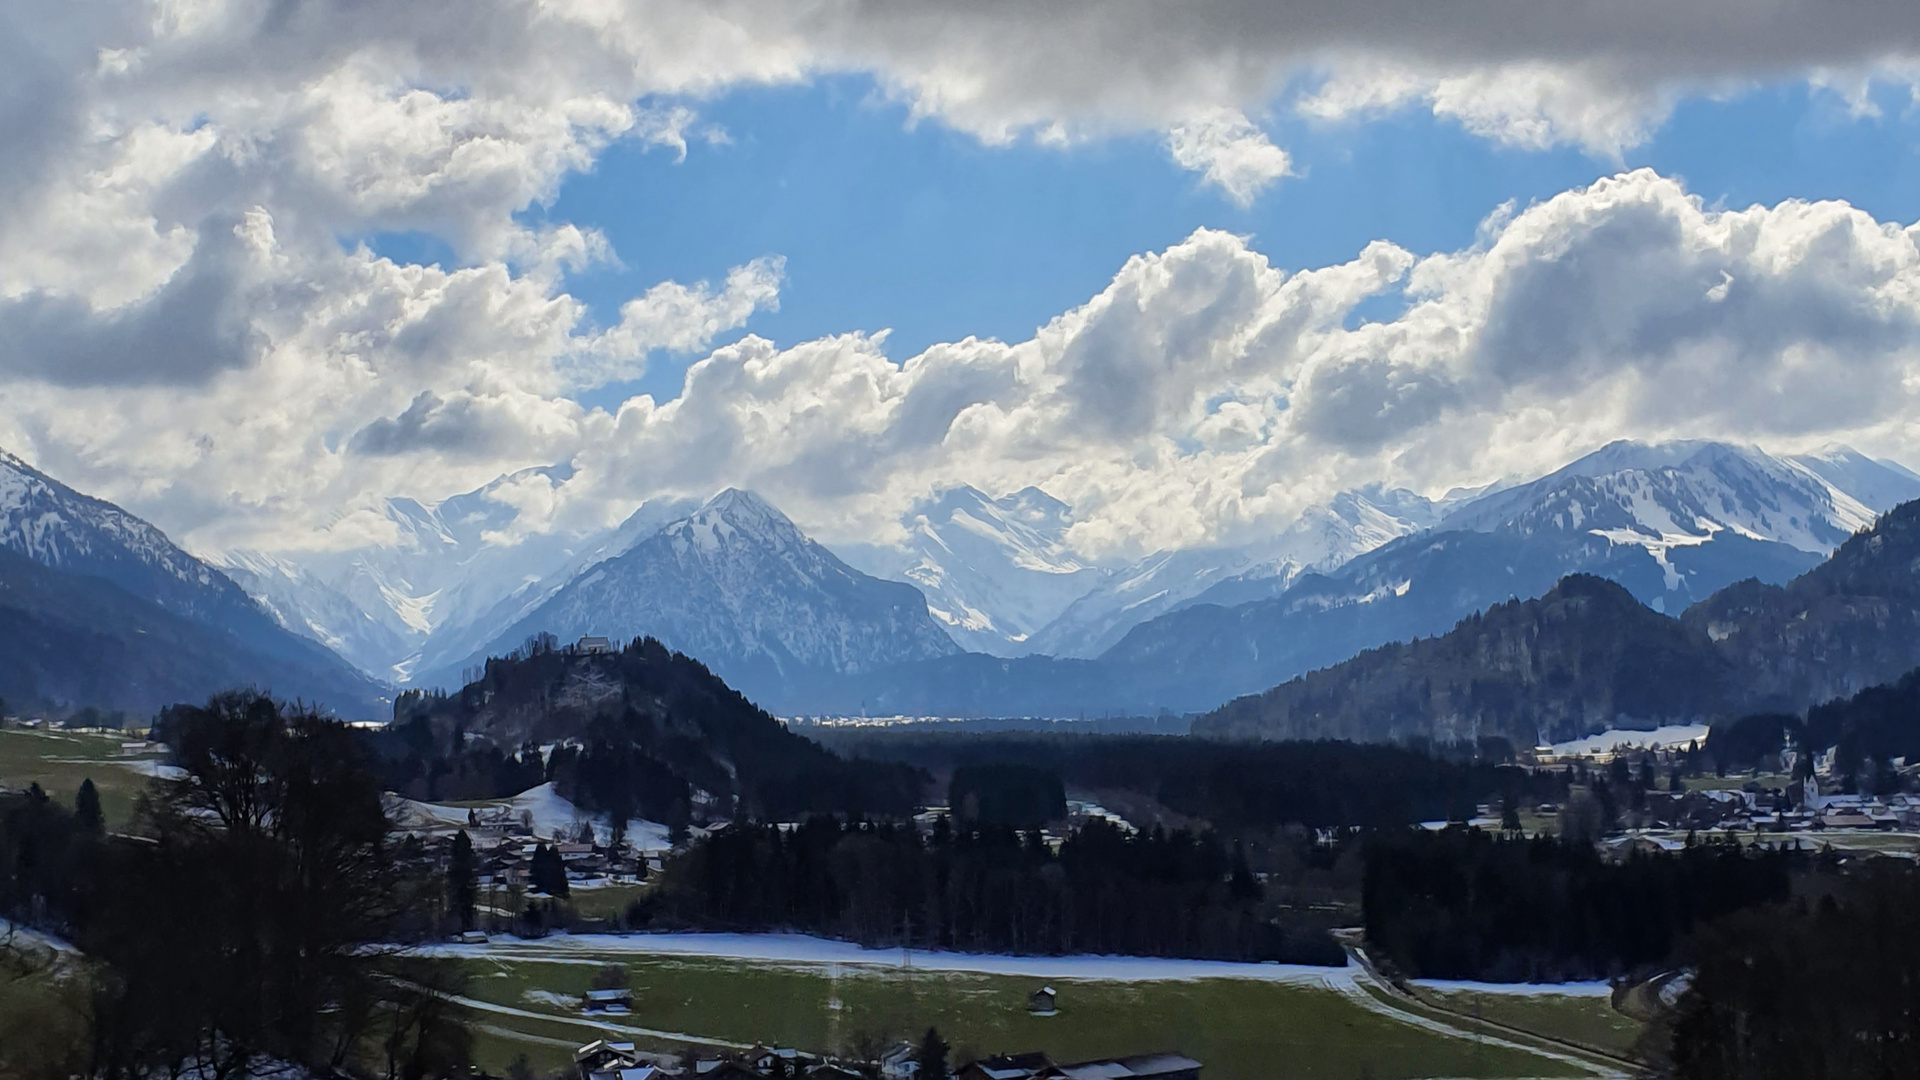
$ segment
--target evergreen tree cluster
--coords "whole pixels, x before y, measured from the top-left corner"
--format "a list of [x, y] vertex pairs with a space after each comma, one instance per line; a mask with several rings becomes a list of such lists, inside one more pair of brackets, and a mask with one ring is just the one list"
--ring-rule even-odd
[[1920, 980], [1914, 979], [1914, 957], [1920, 956], [1920, 872], [1879, 860], [1810, 903], [1807, 896], [1739, 911], [1704, 928], [1685, 950], [1693, 975], [1671, 1022], [1672, 1072], [1682, 1080], [1801, 1080], [1805, 1078], [1875, 1078], [1920, 1076]]
[[1060, 776], [1053, 770], [1017, 763], [959, 765], [954, 771], [949, 787], [949, 804], [955, 817], [961, 822], [1031, 827], [1066, 817], [1065, 789]]
[[1411, 975], [1436, 978], [1545, 982], [1612, 977], [1672, 958], [1677, 944], [1700, 924], [1730, 912], [1784, 898], [1789, 889], [1789, 854], [1752, 852], [1726, 842], [1696, 844], [1672, 854], [1634, 853], [1618, 863], [1603, 860], [1591, 844], [1546, 836], [1529, 839], [1506, 838], [1458, 827], [1439, 831], [1407, 830], [1373, 837], [1367, 847], [1361, 902], [1369, 946]]
[[1132, 836], [1106, 822], [1092, 821], [1069, 834], [1054, 853], [1037, 832], [998, 826], [954, 829], [941, 817], [925, 835], [912, 825], [813, 818], [791, 829], [755, 824], [736, 825], [695, 846], [668, 866], [663, 892], [653, 906], [630, 913], [633, 922], [737, 930], [799, 930], [852, 940], [865, 945], [1033, 954], [1095, 953], [1341, 964], [1344, 956], [1321, 924], [1282, 920], [1239, 855], [1214, 835], [1157, 829]]

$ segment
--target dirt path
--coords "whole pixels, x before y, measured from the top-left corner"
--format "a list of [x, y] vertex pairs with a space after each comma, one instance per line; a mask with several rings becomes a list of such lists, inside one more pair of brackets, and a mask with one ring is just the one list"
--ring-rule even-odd
[[[1421, 1000], [1378, 972], [1358, 941], [1352, 935], [1339, 935], [1353, 971], [1353, 983], [1347, 994], [1363, 1007], [1431, 1031], [1524, 1051], [1571, 1065], [1608, 1080], [1630, 1080], [1647, 1075], [1646, 1070], [1636, 1062], [1562, 1040], [1479, 1017], [1470, 1017]], [[1487, 1034], [1488, 1029], [1514, 1038]]]

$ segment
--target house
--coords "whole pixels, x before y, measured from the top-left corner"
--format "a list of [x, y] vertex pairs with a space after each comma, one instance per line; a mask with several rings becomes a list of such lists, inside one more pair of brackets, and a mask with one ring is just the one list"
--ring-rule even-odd
[[917, 1048], [912, 1042], [900, 1041], [882, 1053], [879, 1063], [883, 1080], [910, 1080], [918, 1073]]
[[778, 1078], [790, 1078], [802, 1076], [805, 1068], [818, 1060], [790, 1048], [771, 1048], [760, 1046], [748, 1052], [746, 1058], [762, 1076]]
[[1056, 993], [1052, 987], [1045, 986], [1029, 994], [1027, 1006], [1030, 1013], [1037, 1016], [1048, 1016], [1055, 1015], [1057, 1011], [1057, 1004]]
[[598, 635], [583, 635], [576, 644], [575, 648], [577, 652], [586, 653], [607, 653], [612, 651], [612, 646], [610, 641], [607, 637]]
[[[642, 1064], [632, 1042], [611, 1042], [603, 1039], [593, 1041], [578, 1048], [573, 1055], [580, 1080], [631, 1080], [618, 1074], [621, 1070], [642, 1068]], [[647, 1077], [638, 1077], [632, 1080], [651, 1080]]]
[[632, 1003], [631, 991], [626, 989], [595, 989], [587, 991], [583, 997], [582, 1012], [623, 1013], [630, 1011]]

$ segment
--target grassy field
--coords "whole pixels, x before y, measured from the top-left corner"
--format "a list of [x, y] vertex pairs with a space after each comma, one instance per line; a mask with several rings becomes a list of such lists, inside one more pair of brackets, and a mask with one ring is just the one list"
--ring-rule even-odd
[[67, 1075], [79, 1071], [88, 1039], [86, 1023], [88, 986], [85, 970], [68, 954], [57, 953], [25, 938], [12, 938], [0, 923], [0, 1076]]
[[620, 884], [589, 888], [573, 888], [567, 904], [578, 917], [593, 919], [614, 919], [623, 914], [632, 903], [644, 895], [651, 887], [646, 884]]
[[1500, 1024], [1615, 1055], [1629, 1056], [1646, 1025], [1614, 1009], [1607, 997], [1539, 994], [1479, 993], [1420, 989], [1418, 995], [1462, 1015], [1479, 1017]]
[[118, 827], [128, 820], [135, 800], [149, 779], [130, 765], [140, 759], [123, 757], [120, 752], [122, 737], [78, 732], [0, 729], [0, 787], [24, 787], [36, 781], [61, 804], [68, 806], [83, 779], [91, 778], [99, 792], [108, 827]]
[[[1370, 1009], [1339, 990], [1234, 979], [1150, 982], [1056, 981], [1061, 1011], [1050, 1018], [1027, 1014], [1024, 1002], [1036, 979], [945, 972], [904, 973], [895, 969], [791, 967], [723, 960], [626, 956], [605, 958], [625, 968], [635, 995], [633, 1013], [612, 1020], [621, 1026], [743, 1043], [766, 1042], [839, 1053], [866, 1038], [899, 1039], [936, 1025], [961, 1055], [1040, 1049], [1061, 1061], [1175, 1048], [1204, 1061], [1209, 1080], [1261, 1080], [1278, 1075], [1319, 1078], [1541, 1077], [1581, 1075], [1568, 1066], [1521, 1051], [1484, 1045], [1417, 1027]], [[544, 1018], [478, 1013], [481, 1064], [498, 1069], [522, 1052], [541, 1069], [565, 1064], [568, 1040], [585, 1041], [602, 1029], [572, 1006], [602, 966], [590, 961], [465, 959], [472, 998], [538, 1014]], [[621, 1034], [658, 1049], [677, 1048], [675, 1040]]]
[[1781, 774], [1763, 774], [1758, 776], [1730, 775], [1726, 777], [1704, 776], [1687, 778], [1682, 781], [1688, 790], [1740, 790], [1748, 781], [1757, 782], [1763, 788], [1776, 788], [1783, 789], [1790, 785], [1791, 778]]

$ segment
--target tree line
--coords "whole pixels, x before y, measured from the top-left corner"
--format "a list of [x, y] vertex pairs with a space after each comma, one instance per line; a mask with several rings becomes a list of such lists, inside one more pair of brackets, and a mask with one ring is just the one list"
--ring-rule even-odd
[[1615, 977], [1673, 960], [1677, 946], [1701, 924], [1734, 911], [1783, 899], [1789, 894], [1791, 855], [1744, 850], [1735, 842], [1699, 842], [1673, 854], [1634, 852], [1618, 862], [1603, 859], [1591, 843], [1544, 836], [1526, 839], [1454, 827], [1442, 831], [1406, 830], [1371, 837], [1366, 848], [1361, 907], [1368, 941], [1376, 953], [1410, 975], [1455, 979], [1547, 982]]
[[1292, 918], [1266, 902], [1263, 889], [1240, 853], [1213, 834], [1155, 828], [1133, 836], [1106, 822], [1091, 821], [1068, 834], [1054, 852], [1037, 831], [992, 825], [956, 829], [942, 816], [925, 833], [911, 824], [815, 818], [790, 829], [761, 824], [737, 824], [696, 845], [668, 864], [662, 889], [628, 913], [633, 925], [737, 930], [800, 929], [872, 946], [1032, 954], [1092, 953], [1338, 964], [1345, 959], [1323, 925]]
[[1428, 820], [1467, 820], [1487, 798], [1557, 800], [1565, 796], [1567, 777], [1554, 773], [1533, 773], [1511, 766], [1512, 748], [1503, 739], [1459, 746], [1409, 747], [1331, 741], [1236, 743], [1177, 736], [1052, 735], [1044, 733], [954, 734], [857, 730], [821, 733], [826, 745], [852, 756], [905, 764], [937, 772], [987, 764], [1011, 764], [1047, 770], [1075, 788], [1142, 792], [1178, 813], [1203, 820], [1228, 833], [1296, 824], [1310, 828], [1391, 828]]

